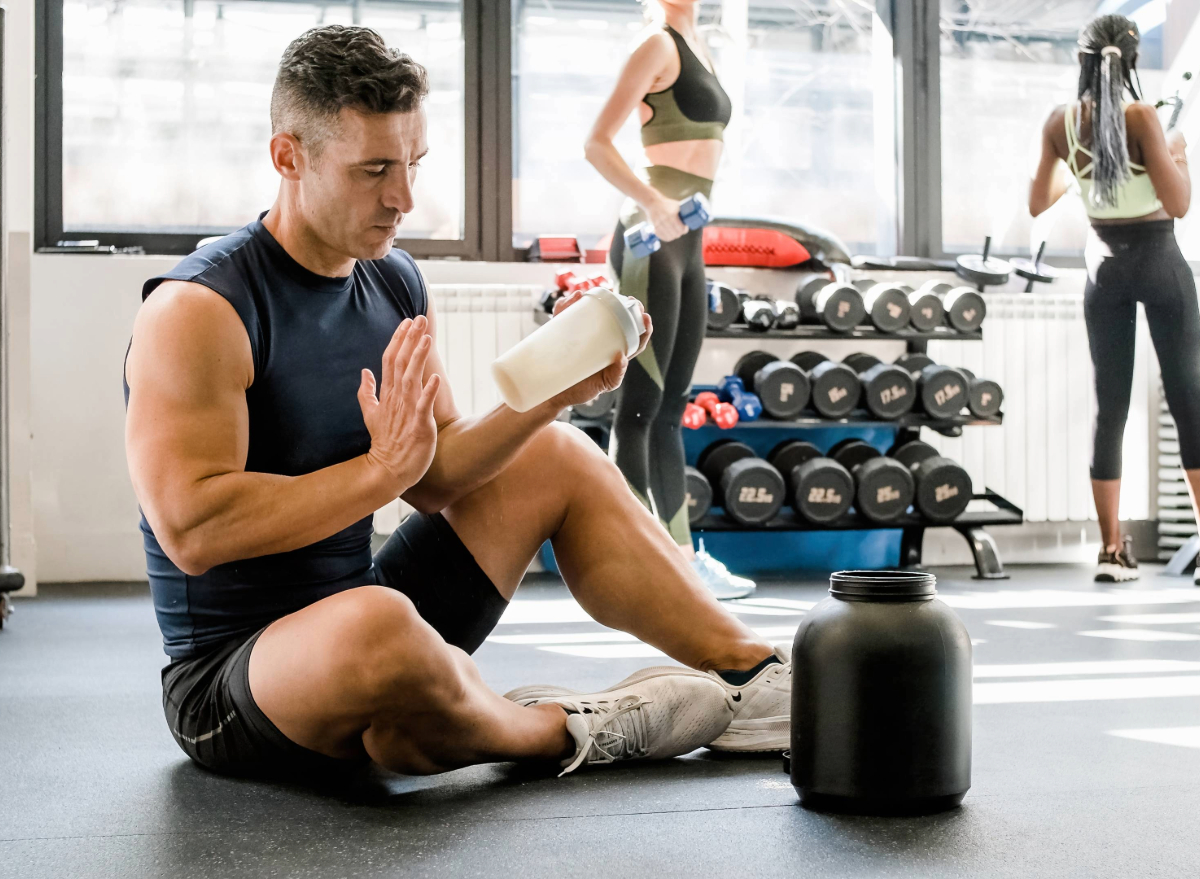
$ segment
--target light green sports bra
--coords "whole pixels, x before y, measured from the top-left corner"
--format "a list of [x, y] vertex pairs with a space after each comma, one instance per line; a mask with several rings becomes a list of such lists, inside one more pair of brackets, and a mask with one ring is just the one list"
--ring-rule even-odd
[[1079, 184], [1085, 208], [1089, 217], [1095, 219], [1129, 219], [1145, 216], [1163, 208], [1144, 166], [1129, 161], [1130, 177], [1121, 184], [1118, 190], [1116, 204], [1112, 206], [1092, 204], [1091, 196], [1091, 162], [1081, 173], [1076, 154], [1082, 153], [1094, 161], [1093, 153], [1079, 144], [1073, 120], [1074, 104], [1067, 104], [1064, 115], [1068, 150], [1067, 164]]

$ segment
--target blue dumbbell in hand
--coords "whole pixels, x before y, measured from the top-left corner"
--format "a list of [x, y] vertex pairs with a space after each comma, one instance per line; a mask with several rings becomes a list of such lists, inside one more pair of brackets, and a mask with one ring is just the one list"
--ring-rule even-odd
[[736, 376], [727, 376], [718, 383], [718, 396], [721, 401], [732, 404], [739, 414], [740, 421], [755, 421], [762, 415], [762, 404], [759, 396], [745, 390], [742, 380]]
[[[661, 248], [661, 242], [655, 232], [653, 225], [647, 220], [628, 229], [624, 234], [624, 240], [634, 258], [639, 259], [647, 257]], [[708, 199], [701, 193], [697, 193], [680, 203], [679, 219], [691, 230], [699, 229], [710, 221], [711, 213]]]

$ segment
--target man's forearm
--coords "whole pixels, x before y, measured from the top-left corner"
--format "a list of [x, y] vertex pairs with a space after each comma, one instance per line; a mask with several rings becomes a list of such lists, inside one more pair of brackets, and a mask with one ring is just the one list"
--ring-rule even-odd
[[534, 436], [557, 418], [563, 407], [553, 400], [524, 413], [518, 413], [502, 404], [480, 416], [460, 417], [439, 428], [437, 446], [433, 462], [423, 478], [402, 497], [417, 509], [426, 512], [435, 512], [491, 480], [505, 468]]
[[220, 563], [296, 550], [327, 538], [384, 506], [397, 495], [395, 483], [366, 456], [359, 456], [348, 461], [297, 477], [253, 472], [232, 472], [204, 478], [186, 488], [188, 503], [175, 505], [160, 516], [151, 509], [145, 511], [168, 556], [185, 572], [196, 575]]

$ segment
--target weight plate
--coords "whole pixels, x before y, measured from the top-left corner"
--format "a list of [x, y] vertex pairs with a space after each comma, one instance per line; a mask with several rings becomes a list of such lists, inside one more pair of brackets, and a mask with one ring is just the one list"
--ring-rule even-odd
[[950, 366], [930, 365], [923, 369], [918, 380], [918, 394], [923, 410], [931, 417], [937, 419], [946, 419], [958, 415], [967, 403], [967, 378], [958, 370]]
[[858, 377], [852, 369], [842, 364], [827, 360], [814, 367], [810, 374], [811, 389], [810, 400], [813, 407], [825, 418], [842, 418], [848, 415], [858, 404], [861, 391], [861, 385]]
[[789, 302], [785, 300], [779, 300], [775, 301], [776, 317], [775, 325], [777, 329], [792, 329], [799, 325], [801, 321], [801, 313], [799, 307], [793, 302]]
[[848, 332], [861, 323], [866, 314], [861, 292], [853, 286], [846, 284], [830, 284], [817, 292], [814, 298], [814, 307], [822, 322], [833, 332]]
[[887, 456], [899, 461], [911, 470], [928, 458], [939, 456], [939, 452], [934, 446], [919, 440], [912, 440], [888, 450]]
[[974, 416], [990, 418], [1000, 413], [1003, 400], [1003, 391], [998, 383], [990, 380], [968, 377], [968, 408]]
[[767, 459], [785, 478], [791, 484], [790, 478], [793, 471], [800, 466], [822, 456], [816, 446], [808, 442], [793, 439], [784, 441], [777, 445], [769, 454]]
[[590, 402], [573, 406], [572, 411], [579, 417], [591, 419], [601, 419], [609, 415], [615, 406], [617, 391], [610, 391], [602, 394]]
[[915, 329], [922, 332], [930, 332], [944, 323], [944, 308], [940, 298], [934, 293], [927, 291], [913, 291], [908, 294], [908, 299], [910, 306], [910, 322]]
[[871, 354], [862, 352], [855, 352], [843, 358], [842, 362], [856, 372], [860, 374], [880, 362], [879, 358]]
[[711, 329], [721, 330], [726, 329], [734, 323], [738, 318], [741, 306], [735, 290], [727, 285], [719, 283], [714, 283], [714, 289], [717, 295], [715, 305], [710, 301], [710, 309], [707, 316], [707, 326]]
[[708, 481], [700, 471], [693, 467], [685, 467], [686, 502], [688, 509], [689, 524], [694, 525], [706, 515], [711, 507], [713, 498], [712, 489]]
[[873, 326], [881, 332], [892, 333], [905, 328], [909, 325], [911, 310], [907, 295], [897, 287], [890, 284], [876, 284], [864, 293], [864, 306]]
[[1005, 260], [994, 257], [985, 258], [979, 254], [963, 254], [956, 258], [955, 272], [962, 278], [976, 285], [991, 286], [1007, 283], [1013, 267]]
[[853, 502], [855, 486], [852, 476], [841, 464], [827, 457], [818, 457], [794, 468], [791, 475], [792, 493], [792, 505], [800, 517], [813, 524], [826, 524], [844, 516]]
[[877, 450], [859, 438], [848, 438], [840, 441], [830, 448], [827, 456], [834, 459], [853, 474], [856, 467], [868, 461], [882, 456]]
[[781, 419], [794, 419], [809, 404], [811, 387], [808, 375], [794, 364], [787, 361], [775, 360], [761, 368], [754, 376], [755, 391], [761, 400], [764, 411], [772, 418]]
[[915, 506], [923, 516], [933, 522], [944, 523], [954, 520], [965, 510], [972, 497], [972, 483], [966, 470], [955, 462], [945, 457], [936, 456], [928, 458], [913, 470], [916, 485]]
[[865, 462], [853, 471], [856, 483], [855, 506], [862, 515], [873, 522], [890, 522], [902, 516], [912, 504], [914, 495], [914, 477], [906, 467], [894, 460], [881, 456]]
[[860, 375], [862, 386], [862, 397], [865, 407], [876, 417], [886, 420], [892, 420], [900, 417], [911, 411], [915, 404], [915, 382], [912, 376], [905, 368], [890, 364], [878, 363]]
[[1052, 267], [1042, 263], [1037, 263], [1027, 258], [1018, 257], [1010, 260], [1013, 271], [1020, 277], [1037, 282], [1048, 283], [1053, 282], [1058, 276], [1057, 271]]
[[750, 299], [743, 303], [743, 317], [748, 326], [752, 330], [764, 332], [772, 328], [775, 322], [775, 310], [772, 302]]
[[778, 514], [786, 494], [786, 487], [780, 473], [766, 461], [756, 458], [746, 458], [736, 461], [726, 468], [721, 478], [721, 489], [726, 516], [742, 525], [757, 525], [767, 522]]
[[946, 319], [952, 327], [960, 332], [972, 332], [979, 329], [986, 315], [986, 302], [977, 291], [967, 287], [957, 287], [946, 293], [943, 299], [943, 306], [946, 312]]
[[826, 356], [818, 352], [812, 351], [803, 351], [793, 355], [789, 361], [798, 366], [806, 372], [810, 372], [819, 364], [828, 360]]
[[934, 365], [934, 361], [926, 354], [922, 353], [912, 353], [910, 352], [903, 355], [895, 361], [895, 365], [900, 366], [916, 376], [927, 366]]
[[732, 373], [742, 380], [744, 388], [748, 391], [755, 392], [754, 379], [757, 372], [769, 363], [775, 362], [778, 358], [771, 353], [760, 350], [753, 350], [743, 355], [737, 360]]

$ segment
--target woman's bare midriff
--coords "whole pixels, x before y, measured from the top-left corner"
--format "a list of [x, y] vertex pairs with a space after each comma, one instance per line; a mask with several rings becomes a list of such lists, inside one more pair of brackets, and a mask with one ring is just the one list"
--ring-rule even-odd
[[670, 167], [710, 180], [714, 179], [718, 168], [723, 148], [722, 141], [709, 139], [672, 142], [647, 146], [644, 150], [648, 162], [653, 165]]

